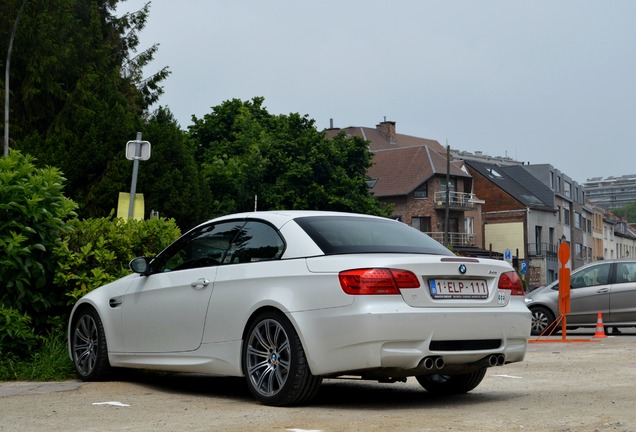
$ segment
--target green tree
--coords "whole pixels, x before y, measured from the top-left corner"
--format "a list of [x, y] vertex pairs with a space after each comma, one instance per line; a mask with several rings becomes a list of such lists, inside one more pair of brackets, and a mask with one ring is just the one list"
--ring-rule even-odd
[[371, 155], [364, 140], [348, 137], [342, 134], [331, 140], [315, 128], [314, 120], [296, 113], [275, 116], [268, 113], [263, 106], [264, 98], [257, 97], [249, 101], [231, 100], [213, 108], [213, 112], [200, 119], [194, 118], [189, 130], [195, 151], [203, 162], [203, 169], [213, 197], [212, 211], [216, 214], [252, 210], [257, 199], [258, 210], [281, 209], [312, 209], [346, 211], [374, 214], [387, 215], [388, 211], [368, 192], [366, 171], [371, 164]]
[[56, 264], [52, 251], [61, 243], [60, 237], [71, 229], [66, 221], [76, 216], [75, 212], [76, 204], [63, 195], [64, 179], [58, 169], [49, 167], [43, 168], [36, 168], [34, 158], [16, 151], [11, 151], [9, 155], [0, 158], [0, 248], [3, 252], [0, 256], [0, 304], [28, 314], [37, 326], [45, 322], [50, 312], [65, 303], [63, 291], [53, 286], [52, 282]]
[[[211, 214], [209, 209], [211, 200], [210, 191], [205, 185], [203, 176], [195, 160], [193, 148], [189, 144], [186, 135], [180, 128], [173, 115], [168, 108], [160, 107], [145, 121], [143, 139], [151, 142], [151, 158], [140, 163], [137, 191], [144, 194], [146, 213], [156, 209], [162, 217], [174, 218], [184, 231], [210, 218]], [[129, 177], [132, 169], [129, 161]]]
[[612, 213], [618, 217], [626, 219], [628, 223], [636, 223], [636, 202], [627, 205], [623, 207], [612, 210]]
[[[116, 206], [118, 193], [129, 183], [128, 163], [122, 156], [126, 141], [133, 139], [142, 126], [142, 116], [163, 91], [159, 84], [170, 72], [165, 68], [145, 79], [141, 71], [152, 59], [157, 45], [137, 54], [138, 34], [145, 25], [148, 15], [149, 5], [134, 13], [119, 17], [113, 15], [119, 0], [27, 0], [16, 35], [11, 62], [11, 125], [12, 147], [33, 155], [44, 163], [60, 168], [67, 178], [70, 195], [79, 203], [81, 216], [106, 216]], [[8, 0], [0, 4], [0, 46], [6, 47], [10, 29], [22, 0]], [[4, 70], [4, 57], [0, 61]]]

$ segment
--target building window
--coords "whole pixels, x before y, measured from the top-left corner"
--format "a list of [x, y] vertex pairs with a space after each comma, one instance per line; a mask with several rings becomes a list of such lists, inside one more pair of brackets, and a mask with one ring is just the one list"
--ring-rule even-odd
[[[453, 177], [451, 177], [448, 184], [448, 188], [450, 192], [455, 192], [457, 189], [457, 179]], [[442, 177], [441, 179], [440, 177], [440, 190], [442, 191], [446, 191], [446, 177]]]
[[417, 199], [423, 199], [428, 197], [428, 187], [427, 182], [424, 182], [424, 183], [414, 190], [414, 198]]
[[562, 217], [561, 206], [557, 206], [557, 212], [558, 222], [561, 223], [562, 221]]
[[430, 217], [412, 217], [411, 220], [411, 226], [416, 229], [423, 232], [431, 232], [430, 225]]
[[468, 234], [474, 234], [474, 218], [472, 217], [467, 217], [464, 219], [465, 227], [465, 233]]
[[583, 258], [582, 245], [579, 243], [575, 243], [575, 256], [578, 258]]
[[581, 214], [577, 212], [575, 212], [574, 221], [574, 225], [576, 229], [581, 229]]
[[549, 230], [548, 247], [550, 248], [549, 251], [552, 252], [556, 252], [555, 241], [555, 229], [552, 227], [550, 227]]
[[564, 216], [563, 221], [564, 225], [569, 226], [570, 224], [570, 209], [565, 207], [564, 208]]
[[556, 280], [556, 274], [554, 270], [548, 270], [548, 280], [547, 282], [549, 283]]
[[552, 171], [550, 171], [550, 187], [554, 192], [555, 188], [555, 183], [554, 172]]
[[572, 197], [571, 196], [571, 186], [570, 182], [566, 181], [564, 181], [564, 195], [568, 198]]

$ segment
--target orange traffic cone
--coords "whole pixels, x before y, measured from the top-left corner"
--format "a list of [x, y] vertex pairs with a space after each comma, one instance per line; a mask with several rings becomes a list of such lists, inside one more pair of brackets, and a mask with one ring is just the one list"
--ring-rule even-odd
[[602, 313], [598, 311], [596, 330], [596, 334], [595, 332], [594, 338], [605, 338], [607, 337], [605, 333], [604, 327], [602, 319]]

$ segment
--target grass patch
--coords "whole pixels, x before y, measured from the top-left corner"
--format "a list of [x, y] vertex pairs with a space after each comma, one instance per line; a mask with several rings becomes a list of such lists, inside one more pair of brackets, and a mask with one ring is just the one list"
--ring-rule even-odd
[[41, 340], [43, 341], [36, 350], [28, 358], [22, 359], [16, 357], [9, 354], [0, 359], [0, 381], [61, 381], [74, 378], [76, 377], [74, 367], [68, 355], [65, 332], [61, 330], [54, 330]]

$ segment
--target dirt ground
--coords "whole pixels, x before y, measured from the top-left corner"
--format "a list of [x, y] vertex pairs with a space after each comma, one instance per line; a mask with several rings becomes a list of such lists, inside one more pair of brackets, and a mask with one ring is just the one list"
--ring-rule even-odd
[[123, 381], [85, 384], [78, 381], [58, 383], [0, 383], [0, 431], [247, 431], [478, 431], [530, 431], [589, 432], [636, 431], [636, 336], [619, 335], [583, 343], [531, 343], [525, 362], [489, 369], [485, 380], [469, 394], [445, 398], [434, 397], [424, 391], [413, 378], [406, 383], [386, 384], [356, 381], [326, 380], [317, 398], [311, 406], [288, 408], [266, 407], [255, 402], [241, 379], [134, 373]]

